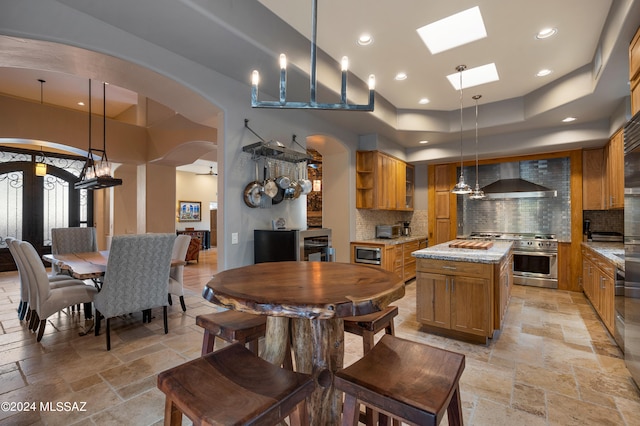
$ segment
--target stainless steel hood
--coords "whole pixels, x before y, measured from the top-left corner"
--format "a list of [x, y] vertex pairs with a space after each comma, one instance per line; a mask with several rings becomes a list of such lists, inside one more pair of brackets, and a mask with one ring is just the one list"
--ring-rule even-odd
[[519, 199], [522, 198], [545, 198], [557, 196], [557, 191], [525, 180], [520, 178], [520, 164], [518, 162], [500, 163], [500, 179], [482, 188], [485, 194], [485, 200]]

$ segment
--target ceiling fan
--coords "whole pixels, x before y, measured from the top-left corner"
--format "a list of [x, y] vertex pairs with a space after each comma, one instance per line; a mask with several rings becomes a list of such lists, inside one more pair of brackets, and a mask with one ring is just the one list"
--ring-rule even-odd
[[213, 168], [211, 165], [210, 168], [209, 172], [205, 173], [196, 173], [196, 175], [214, 176], [218, 176], [218, 174], [214, 172], [213, 173]]

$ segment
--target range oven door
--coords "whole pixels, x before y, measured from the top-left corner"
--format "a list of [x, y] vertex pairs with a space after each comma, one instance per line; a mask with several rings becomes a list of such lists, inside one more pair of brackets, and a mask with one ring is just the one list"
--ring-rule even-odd
[[517, 284], [535, 286], [539, 287], [554, 288], [558, 288], [557, 277], [557, 253], [541, 252], [513, 251], [513, 269], [514, 283]]

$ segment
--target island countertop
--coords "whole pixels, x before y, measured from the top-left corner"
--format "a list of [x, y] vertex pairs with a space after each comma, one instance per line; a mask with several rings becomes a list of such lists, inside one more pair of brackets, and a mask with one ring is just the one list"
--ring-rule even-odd
[[431, 259], [479, 263], [499, 263], [509, 252], [513, 243], [509, 241], [495, 241], [490, 249], [474, 249], [456, 248], [448, 246], [454, 241], [450, 241], [441, 244], [412, 252], [411, 255], [419, 259]]

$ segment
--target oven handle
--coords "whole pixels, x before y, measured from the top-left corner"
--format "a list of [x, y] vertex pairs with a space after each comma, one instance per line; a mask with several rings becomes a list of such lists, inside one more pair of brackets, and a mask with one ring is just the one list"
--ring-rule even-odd
[[548, 257], [550, 258], [557, 257], [557, 252], [549, 253], [538, 252], [520, 251], [513, 251], [514, 256], [515, 255], [533, 256], [544, 257]]

